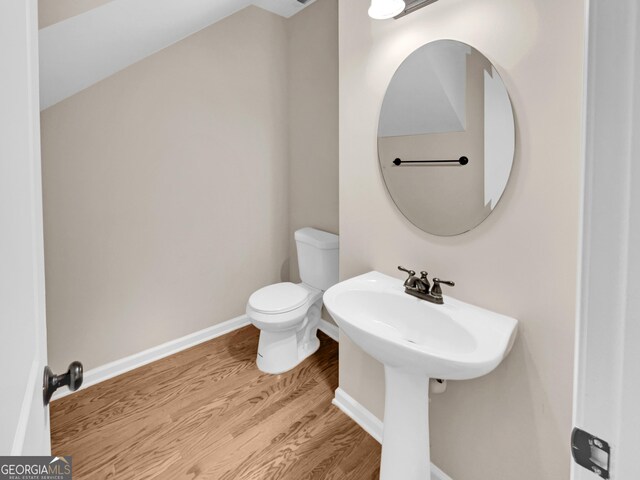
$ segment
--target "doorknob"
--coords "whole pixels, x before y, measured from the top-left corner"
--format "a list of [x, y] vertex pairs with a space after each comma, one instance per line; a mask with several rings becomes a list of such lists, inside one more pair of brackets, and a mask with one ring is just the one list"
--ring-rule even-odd
[[63, 386], [68, 386], [69, 390], [76, 391], [82, 385], [83, 379], [83, 367], [82, 363], [78, 361], [75, 361], [70, 364], [66, 373], [58, 375], [54, 374], [48, 366], [45, 365], [43, 379], [43, 401], [45, 406], [48, 405], [54, 392], [59, 388]]

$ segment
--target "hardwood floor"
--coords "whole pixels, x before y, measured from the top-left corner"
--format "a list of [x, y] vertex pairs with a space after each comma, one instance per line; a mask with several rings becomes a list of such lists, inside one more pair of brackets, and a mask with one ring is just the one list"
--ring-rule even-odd
[[264, 374], [257, 369], [255, 361], [259, 331], [249, 326], [52, 402], [51, 407], [52, 450], [54, 455], [73, 455], [74, 479], [211, 479], [230, 480], [377, 479], [379, 474], [380, 445], [331, 403], [338, 381], [338, 344], [320, 332], [321, 345], [320, 350], [292, 371], [276, 376]]

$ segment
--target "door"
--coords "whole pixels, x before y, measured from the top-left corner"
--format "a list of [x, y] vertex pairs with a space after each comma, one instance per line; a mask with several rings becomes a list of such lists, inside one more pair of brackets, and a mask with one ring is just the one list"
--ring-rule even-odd
[[40, 165], [38, 79], [38, 37], [36, 0], [1, 0], [0, 5], [0, 343], [0, 455], [50, 455], [49, 414], [42, 401], [42, 377], [46, 359], [46, 341], [41, 180]]
[[[640, 464], [638, 460], [640, 448], [640, 92], [640, 5], [637, 0], [590, 0], [589, 12], [588, 62], [586, 92], [584, 212], [583, 220], [582, 265], [577, 335], [574, 416], [574, 425], [609, 445], [610, 451], [608, 457], [596, 444], [592, 449], [587, 442], [585, 452], [592, 452], [584, 462], [594, 461], [589, 470], [573, 463], [572, 480], [597, 480], [600, 476], [617, 480], [632, 480], [640, 478]], [[580, 450], [574, 446], [572, 453]]]

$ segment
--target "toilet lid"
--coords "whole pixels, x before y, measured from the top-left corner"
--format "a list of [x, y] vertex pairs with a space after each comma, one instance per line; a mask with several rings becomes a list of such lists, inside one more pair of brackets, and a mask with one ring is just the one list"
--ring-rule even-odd
[[248, 302], [250, 307], [257, 311], [265, 313], [284, 313], [296, 309], [306, 302], [308, 295], [308, 291], [298, 285], [288, 282], [283, 282], [265, 287], [253, 293], [250, 297]]

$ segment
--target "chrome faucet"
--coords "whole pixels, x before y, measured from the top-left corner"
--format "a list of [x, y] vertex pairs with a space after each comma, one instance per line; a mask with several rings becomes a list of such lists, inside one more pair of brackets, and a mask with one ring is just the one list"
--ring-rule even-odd
[[433, 288], [428, 279], [428, 273], [422, 270], [420, 278], [415, 276], [416, 272], [398, 265], [398, 269], [408, 274], [408, 278], [404, 281], [405, 293], [436, 304], [444, 304], [443, 299], [441, 285], [455, 286], [455, 283], [451, 281], [440, 280], [439, 278], [433, 278]]

